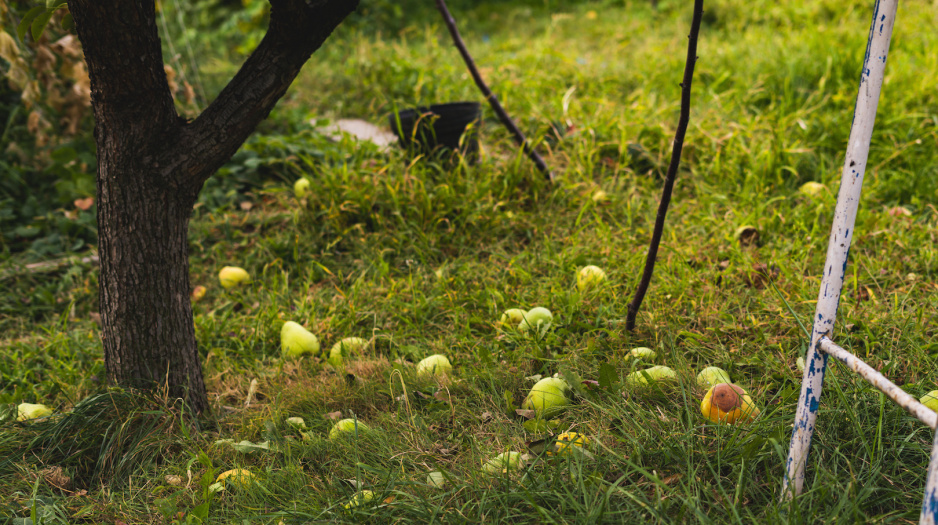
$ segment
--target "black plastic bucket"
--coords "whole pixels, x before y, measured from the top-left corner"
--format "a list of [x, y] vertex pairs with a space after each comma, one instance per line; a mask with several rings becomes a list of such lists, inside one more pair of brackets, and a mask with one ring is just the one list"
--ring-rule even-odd
[[389, 116], [390, 128], [397, 136], [402, 147], [422, 154], [447, 153], [459, 151], [468, 159], [473, 160], [477, 158], [479, 150], [479, 127], [481, 123], [481, 104], [477, 102], [457, 102], [403, 110]]

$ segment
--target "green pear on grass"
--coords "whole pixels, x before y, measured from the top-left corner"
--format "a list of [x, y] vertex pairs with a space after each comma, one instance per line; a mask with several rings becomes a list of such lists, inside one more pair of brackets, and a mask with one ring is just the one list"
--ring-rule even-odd
[[717, 367], [707, 367], [700, 372], [697, 376], [697, 384], [701, 389], [708, 390], [718, 384], [724, 383], [731, 384], [732, 382], [727, 372], [721, 368]]
[[535, 307], [524, 314], [524, 318], [518, 326], [518, 328], [521, 332], [528, 333], [533, 329], [538, 335], [542, 335], [550, 329], [553, 317], [551, 312], [547, 308], [539, 307]]
[[221, 285], [227, 290], [239, 285], [249, 283], [251, 280], [250, 276], [247, 271], [240, 267], [226, 266], [221, 269], [219, 273], [219, 280]]
[[489, 474], [504, 474], [510, 471], [515, 471], [519, 469], [523, 466], [523, 461], [520, 452], [509, 451], [501, 454], [486, 462], [483, 462], [482, 471]]
[[297, 323], [292, 321], [288, 321], [281, 327], [281, 344], [283, 356], [289, 358], [297, 358], [307, 354], [318, 354], [320, 350], [320, 344], [318, 338], [307, 330]]
[[17, 406], [18, 412], [17, 421], [26, 421], [50, 416], [53, 414], [53, 410], [45, 405], [41, 404], [22, 403]]
[[592, 265], [588, 265], [579, 270], [577, 274], [577, 287], [581, 292], [586, 291], [603, 283], [606, 278], [605, 272], [599, 267]]
[[630, 359], [638, 359], [650, 361], [654, 360], [657, 356], [656, 352], [649, 348], [645, 347], [638, 347], [633, 349], [628, 353], [626, 357]]
[[370, 430], [370, 428], [362, 422], [355, 419], [348, 418], [338, 421], [329, 432], [329, 439], [334, 441], [335, 440], [349, 435], [362, 434]]
[[349, 337], [339, 341], [332, 346], [328, 359], [329, 363], [336, 367], [342, 364], [345, 358], [354, 353], [359, 353], [363, 350], [367, 343], [364, 339], [356, 337]]
[[534, 385], [522, 404], [523, 409], [535, 411], [539, 419], [549, 419], [556, 415], [569, 405], [567, 394], [571, 387], [563, 379], [548, 377], [540, 380]]
[[826, 187], [822, 184], [814, 181], [810, 181], [803, 184], [799, 189], [799, 193], [800, 193], [811, 198], [816, 198], [822, 195], [826, 191]]
[[298, 431], [308, 431], [309, 429], [305, 423], [304, 419], [301, 417], [291, 417], [286, 419], [286, 423]]
[[309, 190], [310, 185], [310, 181], [305, 178], [299, 178], [294, 184], [294, 191], [296, 198], [301, 199], [306, 196]]
[[510, 325], [513, 327], [517, 328], [519, 324], [523, 321], [526, 313], [524, 310], [513, 308], [505, 311], [502, 315], [500, 320], [502, 324]]
[[344, 507], [347, 510], [361, 506], [371, 502], [374, 498], [374, 493], [370, 490], [362, 490], [362, 491], [354, 495], [350, 500]]
[[677, 377], [674, 370], [665, 366], [656, 366], [647, 369], [633, 372], [627, 376], [625, 381], [626, 385], [633, 387], [645, 387], [650, 386], [649, 379], [654, 382], [671, 381], [675, 381]]
[[439, 376], [442, 375], [448, 375], [452, 370], [452, 366], [447, 357], [439, 354], [434, 354], [422, 360], [417, 364], [416, 371], [418, 375], [422, 375], [431, 374]]

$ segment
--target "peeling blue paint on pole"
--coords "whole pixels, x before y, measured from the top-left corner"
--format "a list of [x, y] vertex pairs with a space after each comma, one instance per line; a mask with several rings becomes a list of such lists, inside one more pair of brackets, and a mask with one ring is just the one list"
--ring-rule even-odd
[[792, 498], [802, 492], [805, 476], [805, 467], [816, 421], [828, 356], [820, 350], [821, 339], [832, 336], [847, 266], [848, 255], [854, 227], [884, 73], [889, 44], [899, 0], [877, 0], [874, 6], [850, 135], [846, 152], [839, 193], [827, 250], [827, 256], [819, 293], [811, 339], [805, 359], [806, 363], [782, 489], [782, 499]]
[[938, 521], [938, 432], [936, 434], [930, 459], [925, 490], [920, 517], [920, 524], [925, 525], [935, 525]]

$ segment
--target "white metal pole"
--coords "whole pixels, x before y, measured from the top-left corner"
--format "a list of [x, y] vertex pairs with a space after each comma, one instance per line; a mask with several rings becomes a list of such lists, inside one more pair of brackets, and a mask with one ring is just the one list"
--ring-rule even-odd
[[832, 335], [847, 264], [847, 259], [853, 232], [884, 73], [891, 35], [899, 0], [877, 0], [875, 4], [861, 76], [853, 123], [848, 144], [841, 182], [817, 304], [810, 344], [807, 351], [805, 368], [789, 454], [786, 463], [782, 494], [783, 499], [790, 498], [801, 493], [805, 478], [804, 470], [815, 425], [827, 362], [827, 355], [817, 350], [820, 337]]
[[933, 430], [938, 429], [938, 413], [927, 407], [856, 356], [832, 342], [829, 338], [823, 337], [818, 345], [822, 352], [839, 360], [869, 382], [898, 405], [914, 416]]

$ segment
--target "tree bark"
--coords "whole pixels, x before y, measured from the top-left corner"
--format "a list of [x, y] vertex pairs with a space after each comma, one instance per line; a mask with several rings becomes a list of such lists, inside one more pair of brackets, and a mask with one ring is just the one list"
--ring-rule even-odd
[[356, 8], [359, 0], [271, 0], [271, 22], [266, 36], [225, 89], [193, 123], [178, 117], [164, 72], [153, 0], [69, 0], [68, 4], [88, 63], [98, 152], [97, 182], [102, 336], [108, 380], [114, 384], [139, 388], [168, 387], [170, 396], [186, 398], [194, 410], [201, 413], [209, 409], [196, 343], [190, 300], [187, 233], [189, 217], [204, 182], [229, 159], [283, 95], [304, 64], [344, 18]]

